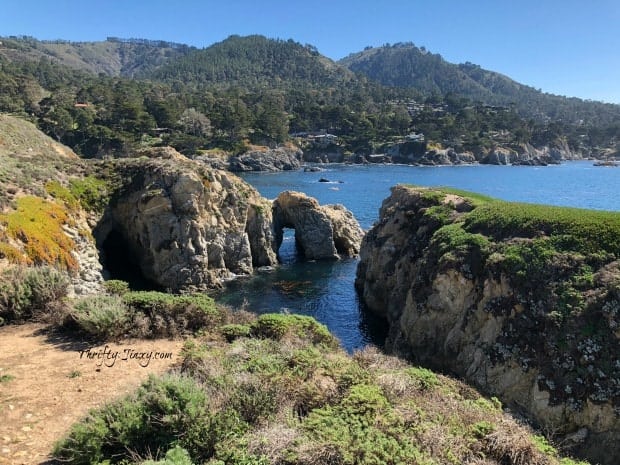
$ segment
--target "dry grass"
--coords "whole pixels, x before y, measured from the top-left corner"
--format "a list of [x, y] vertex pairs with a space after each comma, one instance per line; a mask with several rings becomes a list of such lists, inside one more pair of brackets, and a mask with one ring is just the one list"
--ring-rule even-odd
[[549, 457], [542, 453], [532, 442], [531, 434], [526, 429], [522, 428], [516, 429], [513, 425], [509, 425], [504, 421], [497, 425], [498, 430], [490, 434], [484, 438], [484, 448], [486, 453], [502, 464], [513, 465], [546, 465], [550, 463]]

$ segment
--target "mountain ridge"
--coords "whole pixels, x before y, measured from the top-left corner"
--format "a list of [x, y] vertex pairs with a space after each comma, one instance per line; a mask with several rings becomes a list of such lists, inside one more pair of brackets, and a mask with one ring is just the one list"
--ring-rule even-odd
[[[620, 109], [620, 105], [582, 99], [577, 97], [568, 97], [540, 91], [531, 86], [518, 82], [504, 74], [486, 69], [470, 62], [456, 64], [446, 61], [441, 55], [428, 52], [424, 47], [417, 47], [411, 42], [367, 48], [361, 52], [353, 53], [337, 62], [355, 72], [359, 73], [384, 85], [405, 88], [412, 88], [424, 93], [444, 95], [451, 94], [462, 95], [474, 100], [479, 100], [486, 104], [514, 106], [523, 115], [540, 119], [559, 119], [570, 122], [571, 113], [587, 113], [591, 111], [615, 113]], [[576, 120], [583, 119], [581, 114], [576, 116]]]

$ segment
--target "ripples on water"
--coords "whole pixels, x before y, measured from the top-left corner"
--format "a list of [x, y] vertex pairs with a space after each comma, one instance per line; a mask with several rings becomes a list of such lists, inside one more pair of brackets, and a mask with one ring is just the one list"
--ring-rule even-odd
[[[424, 186], [448, 186], [481, 193], [507, 200], [609, 210], [620, 210], [620, 168], [594, 167], [589, 160], [545, 167], [486, 166], [418, 167], [391, 165], [366, 166], [331, 165], [323, 172], [291, 172], [247, 174], [242, 177], [252, 185], [265, 197], [274, 199], [280, 192], [287, 190], [300, 191], [318, 199], [321, 204], [340, 203], [352, 211], [364, 229], [369, 229], [377, 218], [381, 203], [390, 193], [390, 187], [400, 183], [406, 183]], [[381, 321], [363, 312], [353, 285], [357, 263], [357, 259], [347, 259], [334, 262], [307, 262], [296, 255], [293, 230], [287, 230], [280, 252], [283, 264], [272, 271], [259, 272], [253, 277], [240, 279], [230, 283], [226, 291], [217, 297], [218, 301], [239, 309], [245, 302], [251, 310], [260, 313], [285, 311], [313, 316], [326, 325], [339, 339], [347, 350], [352, 351], [368, 344], [381, 344], [386, 335], [385, 326]], [[319, 178], [326, 178], [335, 183], [319, 183]]]

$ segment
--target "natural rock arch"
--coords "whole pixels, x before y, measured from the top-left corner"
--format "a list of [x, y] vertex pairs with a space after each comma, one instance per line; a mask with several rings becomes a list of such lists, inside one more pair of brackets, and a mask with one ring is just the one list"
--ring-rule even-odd
[[363, 232], [353, 215], [347, 209], [340, 205], [334, 205], [320, 206], [317, 200], [299, 192], [285, 191], [280, 194], [273, 203], [273, 220], [276, 252], [280, 247], [283, 239], [283, 228], [291, 228], [295, 230], [296, 243], [307, 259], [338, 259], [340, 254], [348, 256], [358, 255]]

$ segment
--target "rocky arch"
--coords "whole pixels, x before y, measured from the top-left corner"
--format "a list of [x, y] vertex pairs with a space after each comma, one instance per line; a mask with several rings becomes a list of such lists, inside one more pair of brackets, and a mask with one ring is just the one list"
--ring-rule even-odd
[[299, 192], [284, 191], [274, 200], [272, 209], [276, 251], [280, 248], [283, 238], [283, 229], [288, 228], [295, 229], [295, 239], [298, 247], [307, 259], [338, 259], [340, 255], [353, 256], [358, 254], [363, 232], [353, 215], [341, 205], [334, 205], [320, 206], [317, 200]]

